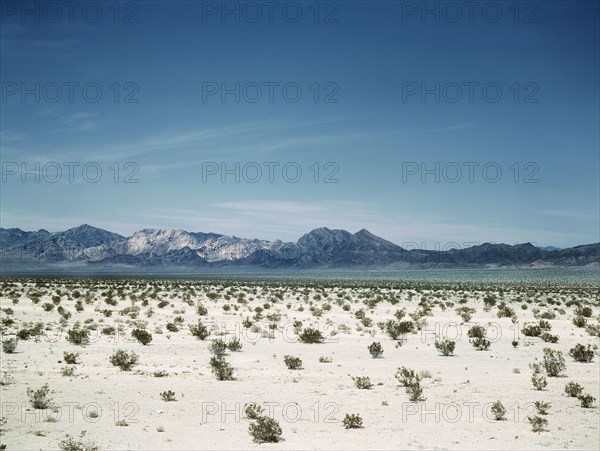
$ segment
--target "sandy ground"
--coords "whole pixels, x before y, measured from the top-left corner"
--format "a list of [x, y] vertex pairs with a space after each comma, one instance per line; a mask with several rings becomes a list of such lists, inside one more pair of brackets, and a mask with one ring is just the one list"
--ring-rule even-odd
[[[224, 298], [224, 287], [197, 282], [191, 306], [183, 302], [180, 289], [163, 283], [159, 295], [143, 307], [137, 319], [148, 322], [146, 329], [153, 334], [153, 341], [145, 347], [129, 336], [134, 324], [118, 311], [133, 304], [129, 298], [118, 298], [118, 306], [105, 304], [104, 288], [89, 282], [59, 282], [40, 288], [29, 282], [10, 287], [11, 279], [3, 279], [1, 307], [13, 309], [11, 316], [2, 311], [2, 318], [14, 318], [15, 324], [2, 326], [4, 342], [26, 322], [44, 321], [49, 330], [38, 339], [20, 340], [14, 354], [2, 353], [1, 416], [5, 418], [0, 441], [10, 449], [57, 449], [66, 433], [78, 438], [86, 430], [83, 441], [94, 442], [102, 449], [586, 449], [597, 449], [600, 442], [598, 350], [592, 363], [576, 363], [568, 353], [577, 343], [597, 345], [599, 339], [572, 324], [574, 306], [565, 307], [565, 302], [576, 300], [594, 307], [590, 324], [598, 324], [599, 306], [592, 304], [594, 290], [510, 291], [496, 294], [498, 303], [504, 299], [518, 316], [518, 323], [497, 316], [497, 307], [484, 311], [483, 292], [439, 289], [416, 291], [381, 289], [384, 297], [391, 293], [402, 299], [395, 306], [384, 300], [371, 310], [362, 302], [369, 289], [325, 288], [328, 297], [315, 300], [315, 288], [268, 288], [251, 295], [252, 283], [243, 283], [236, 292], [246, 291], [247, 306]], [[398, 309], [414, 312], [425, 295], [433, 311], [422, 331], [408, 335], [401, 347], [376, 325], [390, 319]], [[228, 331], [224, 338], [239, 337], [243, 345], [241, 352], [228, 352], [226, 357], [235, 368], [234, 381], [217, 381], [210, 369], [209, 341], [218, 337], [219, 329]], [[280, 443], [254, 443], [248, 431], [250, 420], [244, 418], [244, 404], [256, 401], [280, 424], [283, 432]], [[566, 361], [566, 377], [547, 377], [548, 387], [538, 392], [531, 383], [530, 363], [542, 359], [544, 347], [562, 351]], [[553, 344], [519, 335], [524, 322], [536, 322], [532, 309], [565, 309], [549, 322], [560, 342]], [[254, 308], [273, 301], [272, 291], [283, 292], [283, 298], [264, 311], [262, 316], [278, 311], [283, 315], [271, 338], [242, 327], [242, 318], [252, 317]], [[400, 366], [432, 374], [423, 380], [425, 401], [412, 403], [394, 375]], [[87, 346], [73, 345], [66, 340], [66, 328], [89, 319], [100, 325]], [[323, 344], [299, 343], [291, 323], [296, 320], [317, 326], [327, 337]], [[52, 390], [53, 409], [35, 410], [28, 404], [27, 388], [38, 389], [46, 382]], [[488, 351], [476, 351], [469, 341], [467, 331], [474, 324], [491, 324], [487, 332], [492, 344]], [[526, 417], [535, 415], [534, 401], [550, 402], [547, 432], [534, 433]], [[564, 385], [571, 380], [579, 383], [597, 399], [592, 408], [582, 408], [578, 400], [564, 395]], [[139, 354], [139, 363], [129, 372], [110, 365], [109, 355], [118, 348]], [[60, 305], [73, 314], [61, 332], [57, 308], [47, 313], [41, 306], [51, 301], [57, 287], [63, 291]], [[436, 332], [457, 341], [454, 356], [443, 357], [434, 346]], [[216, 328], [206, 341], [193, 338], [187, 326], [200, 319]], [[78, 313], [64, 292], [91, 291], [94, 299]], [[60, 375], [64, 351], [80, 353], [74, 377]], [[345, 430], [342, 421], [346, 413], [357, 413], [363, 418], [363, 428]], [[489, 406], [499, 399], [506, 408], [506, 421], [495, 421]], [[282, 357], [289, 354], [302, 358], [302, 370], [287, 370]], [[454, 309], [463, 305], [477, 309], [469, 323], [463, 323]], [[369, 376], [374, 386], [369, 391], [356, 388], [351, 376]], [[122, 321], [123, 331], [115, 336], [101, 335], [100, 328]], [[179, 332], [168, 332], [164, 326], [179, 314], [185, 321]], [[382, 358], [372, 358], [366, 347], [376, 340], [385, 349]], [[362, 308], [374, 324], [364, 328], [353, 313]], [[310, 300], [317, 308], [328, 302], [332, 308], [316, 318], [309, 310]], [[177, 401], [165, 403], [159, 395], [164, 390], [174, 390]], [[148, 281], [126, 288], [123, 292], [141, 294]], [[46, 292], [36, 305], [26, 294], [36, 290]], [[208, 308], [208, 315], [199, 317], [194, 306], [198, 301]], [[223, 304], [239, 305], [239, 311], [224, 312]], [[533, 301], [522, 311], [519, 297]], [[157, 308], [160, 299], [166, 299], [173, 305]], [[270, 321], [264, 318], [258, 322], [265, 332]], [[113, 309], [112, 317], [104, 317], [100, 309]], [[154, 371], [168, 371], [167, 377], [153, 377]], [[205, 296], [207, 292], [219, 293], [215, 302]], [[539, 307], [550, 298], [561, 303]], [[443, 311], [439, 302], [455, 302]], [[331, 357], [331, 363], [318, 362], [321, 356]], [[146, 312], [151, 306], [155, 314], [147, 318]], [[515, 349], [511, 343], [517, 337], [520, 343]], [[343, 311], [342, 304], [350, 304], [350, 311]], [[457, 303], [466, 295], [466, 304]]]

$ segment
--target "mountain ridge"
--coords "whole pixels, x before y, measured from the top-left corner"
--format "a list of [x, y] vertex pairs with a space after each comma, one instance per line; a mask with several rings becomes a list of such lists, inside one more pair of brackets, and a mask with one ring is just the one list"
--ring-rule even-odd
[[50, 266], [67, 263], [97, 267], [116, 265], [126, 265], [138, 267], [211, 268], [253, 267], [263, 269], [289, 269], [333, 268], [338, 269], [381, 268], [390, 269], [413, 268], [435, 268], [539, 266], [600, 266], [600, 243], [585, 244], [564, 249], [536, 247], [529, 242], [512, 245], [488, 242], [467, 247], [441, 250], [407, 249], [373, 234], [365, 228], [353, 233], [342, 229], [316, 228], [301, 236], [295, 243], [278, 240], [269, 241], [252, 238], [242, 238], [215, 233], [191, 232], [179, 229], [157, 229], [147, 228], [137, 231], [128, 237], [85, 224], [59, 232], [49, 232], [44, 229], [25, 231], [19, 228], [0, 228], [0, 262], [4, 267], [17, 268], [37, 264]]

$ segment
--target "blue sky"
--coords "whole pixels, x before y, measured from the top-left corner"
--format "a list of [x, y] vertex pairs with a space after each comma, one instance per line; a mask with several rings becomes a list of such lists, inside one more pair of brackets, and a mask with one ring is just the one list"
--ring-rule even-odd
[[[313, 2], [274, 2], [273, 17], [260, 1], [262, 18], [251, 24], [256, 10], [244, 3], [228, 2], [228, 9], [240, 8], [239, 22], [233, 14], [222, 17], [221, 2], [121, 2], [117, 22], [110, 2], [97, 2], [103, 15], [94, 23], [95, 6], [62, 11], [60, 20], [41, 2], [2, 2], [1, 45], [1, 226], [55, 231], [87, 223], [127, 235], [142, 228], [172, 228], [292, 241], [315, 227], [344, 228], [352, 232], [365, 228], [398, 244], [423, 243], [428, 249], [452, 243], [496, 242], [567, 246], [600, 241], [599, 23], [598, 2], [521, 2], [517, 21], [512, 2], [495, 2], [503, 15], [494, 22], [495, 9], [474, 9], [472, 18], [464, 8], [461, 19], [452, 24], [454, 12], [442, 2], [427, 2], [429, 8], [440, 7], [440, 16], [421, 15], [421, 2], [361, 1], [319, 2], [317, 22]], [[231, 173], [221, 180], [221, 164], [235, 171], [239, 162], [239, 183]], [[39, 183], [31, 173], [22, 180], [22, 164], [35, 172], [39, 164]], [[222, 87], [234, 91], [239, 82], [239, 103], [232, 92], [221, 97]], [[40, 6], [39, 17], [20, 12]], [[439, 83], [439, 100], [422, 90], [434, 90]], [[422, 178], [423, 165], [433, 171]], [[97, 167], [103, 171], [94, 184]], [[303, 171], [294, 184], [297, 167]], [[303, 93], [294, 103], [298, 86]], [[71, 162], [74, 179], [67, 176]], [[209, 167], [220, 172], [209, 176]]]

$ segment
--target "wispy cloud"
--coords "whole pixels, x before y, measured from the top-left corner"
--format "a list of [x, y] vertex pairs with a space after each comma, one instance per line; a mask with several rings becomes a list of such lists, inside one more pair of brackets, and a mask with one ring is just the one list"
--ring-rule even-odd
[[580, 219], [584, 219], [586, 220], [591, 219], [595, 219], [600, 221], [600, 218], [596, 212], [596, 214], [587, 212], [569, 210], [549, 209], [544, 210], [540, 210], [539, 213], [545, 216], [565, 218]]

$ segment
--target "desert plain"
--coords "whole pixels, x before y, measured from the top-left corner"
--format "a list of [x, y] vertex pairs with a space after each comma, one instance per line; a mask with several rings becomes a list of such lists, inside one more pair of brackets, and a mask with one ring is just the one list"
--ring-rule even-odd
[[600, 439], [600, 375], [598, 351], [600, 323], [597, 285], [476, 284], [411, 282], [365, 283], [333, 283], [116, 278], [3, 277], [0, 281], [2, 352], [0, 368], [1, 444], [8, 450], [59, 449], [64, 450], [261, 449], [597, 449]]

